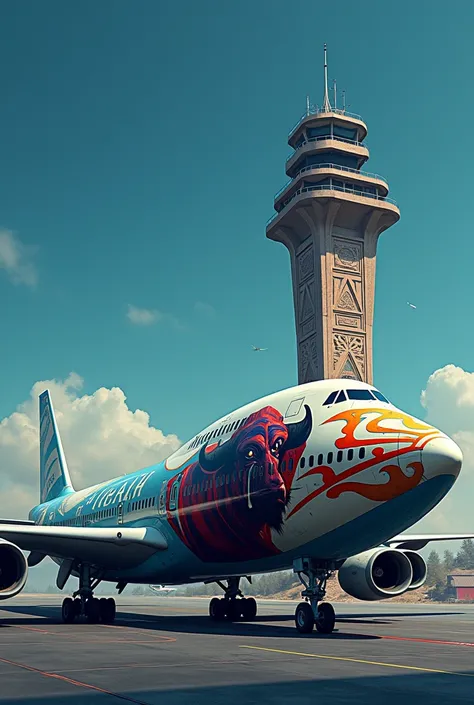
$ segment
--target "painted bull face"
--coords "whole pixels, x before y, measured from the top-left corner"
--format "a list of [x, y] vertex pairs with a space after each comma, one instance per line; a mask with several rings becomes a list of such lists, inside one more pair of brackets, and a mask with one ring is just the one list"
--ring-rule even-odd
[[244, 426], [238, 430], [230, 440], [207, 453], [205, 446], [199, 454], [199, 464], [204, 472], [213, 474], [232, 473], [238, 480], [238, 494], [245, 500], [245, 509], [257, 520], [278, 531], [282, 529], [284, 513], [290, 497], [281, 474], [281, 462], [287, 452], [304, 445], [309, 436], [312, 426], [311, 409], [305, 405], [306, 415], [302, 421], [289, 425], [284, 424], [282, 415], [272, 407], [267, 407], [251, 415]]

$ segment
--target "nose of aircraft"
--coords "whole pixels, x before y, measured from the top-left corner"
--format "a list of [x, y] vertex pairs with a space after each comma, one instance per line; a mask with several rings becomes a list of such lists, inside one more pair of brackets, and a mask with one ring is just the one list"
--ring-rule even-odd
[[451, 475], [458, 476], [461, 468], [463, 458], [461, 449], [453, 440], [446, 436], [432, 439], [427, 443], [422, 452], [422, 460], [424, 467], [426, 477], [431, 478], [440, 475]]

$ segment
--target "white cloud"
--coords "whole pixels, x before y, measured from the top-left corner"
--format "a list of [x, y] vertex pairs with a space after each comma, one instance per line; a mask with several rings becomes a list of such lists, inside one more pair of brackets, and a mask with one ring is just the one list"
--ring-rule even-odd
[[216, 314], [216, 310], [211, 305], [201, 301], [197, 301], [194, 306], [195, 312], [205, 317], [210, 318], [215, 318]]
[[421, 402], [427, 413], [426, 420], [445, 432], [458, 443], [463, 452], [463, 465], [459, 477], [451, 490], [436, 508], [417, 525], [416, 530], [446, 532], [451, 533], [474, 532], [474, 521], [472, 509], [474, 504], [474, 374], [453, 365], [448, 365], [435, 371], [429, 378], [421, 396]]
[[6, 271], [13, 283], [18, 284], [24, 284], [33, 288], [37, 283], [38, 277], [36, 269], [31, 259], [34, 248], [25, 246], [11, 231], [4, 229], [0, 231], [0, 268]]
[[137, 325], [151, 325], [158, 321], [162, 319], [162, 314], [158, 310], [154, 309], [139, 308], [129, 304], [127, 314], [128, 319], [133, 323]]
[[50, 391], [73, 485], [78, 489], [151, 465], [164, 459], [182, 445], [176, 435], [164, 435], [162, 431], [150, 425], [148, 413], [139, 409], [133, 411], [128, 408], [124, 392], [119, 388], [100, 388], [91, 395], [79, 395], [84, 382], [77, 374], [71, 373], [65, 381], [51, 380], [38, 382], [33, 386], [29, 398], [19, 406], [14, 413], [0, 421], [0, 516], [8, 518], [25, 518], [30, 508], [39, 502], [38, 395], [48, 387]]

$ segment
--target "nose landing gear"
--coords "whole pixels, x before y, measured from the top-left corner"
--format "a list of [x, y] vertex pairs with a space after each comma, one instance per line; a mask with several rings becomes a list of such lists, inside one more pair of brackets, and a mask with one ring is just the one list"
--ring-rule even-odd
[[327, 579], [333, 574], [331, 570], [310, 558], [303, 558], [294, 560], [293, 569], [298, 576], [305, 589], [302, 592], [302, 597], [307, 600], [297, 606], [295, 613], [295, 624], [298, 631], [303, 634], [311, 633], [315, 625], [318, 632], [328, 634], [334, 630], [335, 622], [335, 613], [331, 603], [322, 602], [325, 596]]
[[216, 581], [219, 586], [223, 589], [225, 594], [223, 598], [212, 598], [209, 607], [209, 614], [212, 620], [217, 621], [222, 621], [226, 619], [229, 621], [237, 621], [242, 618], [245, 621], [252, 621], [255, 617], [257, 613], [257, 605], [256, 601], [253, 597], [245, 598], [239, 588], [240, 577], [232, 577], [227, 580], [227, 587], [220, 580]]
[[113, 623], [115, 619], [116, 609], [116, 604], [114, 598], [104, 598], [98, 599], [93, 596], [93, 591], [100, 584], [100, 579], [92, 580], [90, 573], [90, 567], [86, 565], [81, 565], [79, 569], [79, 589], [73, 593], [73, 598], [68, 597], [63, 600], [62, 607], [62, 619], [64, 623], [69, 624], [73, 623], [77, 619], [84, 617], [88, 623], [96, 623], [101, 622], [107, 624]]

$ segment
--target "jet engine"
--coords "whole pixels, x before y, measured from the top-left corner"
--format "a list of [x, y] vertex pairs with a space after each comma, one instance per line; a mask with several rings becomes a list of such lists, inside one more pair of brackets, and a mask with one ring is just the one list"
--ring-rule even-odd
[[339, 582], [343, 590], [355, 598], [367, 601], [385, 599], [401, 595], [409, 589], [421, 586], [426, 578], [426, 565], [423, 558], [414, 551], [407, 551], [378, 547], [351, 557], [345, 560], [338, 572]]
[[427, 566], [423, 557], [415, 551], [409, 550], [405, 550], [401, 551], [408, 557], [412, 566], [413, 574], [412, 581], [408, 589], [413, 590], [419, 588], [425, 583], [427, 576]]
[[28, 575], [28, 568], [27, 561], [22, 551], [16, 545], [4, 540], [0, 539], [0, 600], [10, 599], [22, 591], [25, 585]]

